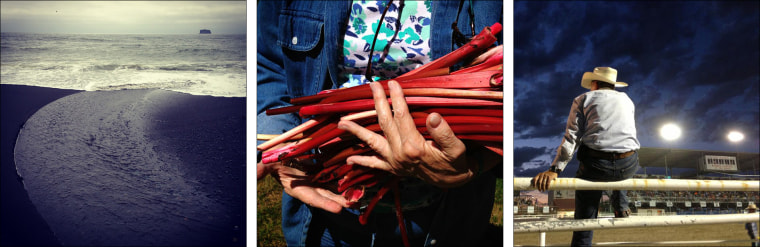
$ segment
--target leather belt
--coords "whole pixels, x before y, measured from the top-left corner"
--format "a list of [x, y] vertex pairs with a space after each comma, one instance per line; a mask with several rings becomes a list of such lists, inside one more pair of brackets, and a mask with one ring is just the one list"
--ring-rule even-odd
[[584, 146], [584, 154], [588, 157], [602, 159], [611, 160], [615, 160], [622, 159], [628, 157], [632, 155], [637, 151], [635, 150], [634, 150], [622, 153], [607, 152], [595, 150]]

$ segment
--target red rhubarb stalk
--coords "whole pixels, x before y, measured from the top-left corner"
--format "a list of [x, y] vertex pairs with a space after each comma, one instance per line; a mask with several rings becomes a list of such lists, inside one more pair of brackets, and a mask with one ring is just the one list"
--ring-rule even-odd
[[469, 73], [481, 71], [483, 71], [492, 67], [495, 66], [501, 65], [503, 62], [503, 50], [499, 50], [498, 52], [490, 57], [485, 61], [479, 64], [469, 67], [461, 69], [457, 71], [451, 73], [452, 75], [456, 74]]
[[330, 130], [323, 135], [319, 135], [308, 141], [295, 146], [295, 147], [282, 151], [275, 157], [262, 158], [262, 162], [265, 164], [288, 159], [293, 157], [297, 155], [308, 151], [318, 146], [324, 142], [331, 139], [336, 137], [344, 133], [345, 131], [336, 128]]
[[349, 147], [330, 157], [327, 161], [323, 162], [323, 167], [328, 167], [341, 162], [345, 162], [346, 158], [355, 155], [359, 155], [373, 150], [366, 145], [362, 144], [360, 145], [354, 145]]
[[[503, 134], [496, 134], [494, 135], [455, 135], [458, 139], [465, 140], [477, 141], [481, 141], [498, 142], [503, 141]], [[424, 138], [428, 140], [432, 140], [432, 136], [428, 135], [423, 135]]]
[[339, 165], [337, 166], [329, 167], [318, 173], [312, 178], [312, 182], [321, 183], [326, 183], [338, 178], [341, 178], [353, 169], [353, 165]]
[[499, 146], [496, 146], [484, 145], [484, 147], [494, 152], [499, 155], [503, 156], [503, 147]]
[[[299, 114], [303, 116], [328, 114], [361, 111], [372, 109], [375, 107], [375, 103], [373, 99], [362, 99], [343, 102], [312, 105], [301, 108]], [[467, 106], [471, 107], [486, 106], [502, 106], [504, 103], [495, 101], [474, 99], [452, 98], [426, 97], [405, 97], [408, 106], [448, 107]], [[389, 98], [388, 102], [392, 105], [392, 101]]]
[[[260, 141], [268, 141], [276, 138], [282, 134], [256, 134], [256, 139]], [[303, 138], [303, 134], [298, 134], [289, 138], [288, 140], [297, 140]]]
[[341, 195], [348, 201], [347, 203], [349, 207], [353, 207], [364, 195], [365, 193], [365, 189], [364, 185], [359, 187], [354, 187], [350, 188], [342, 193]]
[[[493, 124], [503, 126], [503, 118], [488, 117], [478, 116], [444, 116], [443, 119], [449, 124], [456, 124], [460, 125], [473, 124]], [[420, 118], [414, 117], [413, 120], [416, 126], [426, 126], [426, 117]]]
[[356, 120], [369, 118], [378, 116], [377, 115], [377, 111], [375, 110], [371, 110], [367, 111], [361, 112], [351, 114], [340, 118], [340, 120], [345, 120], [352, 121]]
[[430, 108], [423, 111], [429, 113], [436, 112], [444, 116], [482, 116], [499, 117], [503, 117], [503, 109], [473, 109], [451, 108]]
[[344, 179], [339, 182], [338, 192], [342, 192], [348, 188], [359, 183], [367, 181], [380, 175], [380, 170], [368, 168], [369, 169], [355, 169], [347, 174]]
[[312, 177], [311, 181], [317, 183], [325, 183], [335, 178], [333, 175], [335, 170], [341, 167], [342, 166], [336, 165], [334, 166], [326, 167]]
[[[451, 130], [458, 136], [464, 136], [468, 134], [503, 134], [503, 124], [495, 124], [467, 123], [463, 124], [459, 123], [449, 123]], [[419, 132], [423, 134], [427, 134], [427, 129], [425, 123], [421, 121], [415, 121], [415, 124]], [[364, 128], [374, 132], [382, 131], [379, 124], [373, 124], [364, 126]]]
[[501, 32], [502, 26], [500, 23], [495, 23], [490, 27], [486, 27], [477, 35], [472, 38], [472, 40], [463, 46], [447, 54], [440, 58], [430, 62], [416, 69], [399, 76], [398, 79], [407, 78], [418, 78], [424, 75], [426, 71], [449, 67], [460, 61], [466, 57], [480, 52], [492, 45], [497, 39], [494, 34]]
[[303, 105], [290, 105], [292, 106], [288, 106], [270, 109], [269, 109], [264, 112], [268, 115], [278, 115], [283, 114], [297, 112], [301, 107], [302, 109]]
[[498, 142], [502, 142], [503, 140], [503, 133], [497, 133], [499, 134], [489, 135], [482, 134], [466, 135], [455, 135], [457, 138], [465, 140], [482, 141]]
[[[429, 88], [433, 86], [436, 88], [451, 88], [458, 89], [481, 88], [491, 88], [490, 79], [496, 71], [484, 71], [479, 72], [464, 74], [439, 76], [413, 79], [396, 79], [377, 81], [386, 89], [388, 89], [387, 83], [392, 80], [396, 80], [402, 88]], [[341, 94], [352, 94], [363, 91], [371, 91], [369, 84], [364, 84], [327, 93], [305, 96], [291, 99], [291, 104], [298, 105], [315, 103], [325, 98]]]
[[314, 119], [309, 120], [294, 128], [285, 132], [277, 137], [272, 139], [257, 146], [257, 150], [266, 150], [285, 141], [298, 134], [300, 134], [312, 127], [324, 122], [329, 119], [329, 116], [321, 116]]
[[[458, 98], [484, 99], [493, 100], [503, 100], [503, 91], [490, 91], [472, 90], [456, 89], [440, 88], [407, 88], [402, 90], [405, 97], [414, 96], [443, 97]], [[359, 99], [367, 99], [372, 98], [372, 92], [367, 90], [352, 94], [340, 94], [323, 99], [320, 103], [321, 104], [347, 101]], [[386, 95], [390, 95], [389, 90], [386, 89]]]
[[[450, 124], [450, 128], [456, 135], [473, 134], [503, 134], [503, 125], [485, 124], [476, 124], [454, 125]], [[427, 127], [417, 127], [418, 131], [423, 134], [427, 134]]]
[[393, 185], [394, 184], [398, 183], [400, 177], [394, 177], [394, 179], [385, 184], [370, 201], [365, 211], [360, 214], [359, 219], [360, 224], [365, 225], [367, 224], [370, 215], [375, 206], [384, 195]]
[[[262, 162], [266, 159], [275, 158], [283, 153], [288, 151], [296, 146], [296, 143], [290, 143], [282, 147], [262, 153]], [[265, 164], [268, 162], [264, 162]]]
[[405, 247], [410, 247], [410, 245], [405, 225], [405, 221], [403, 216], [401, 203], [400, 198], [400, 190], [398, 186], [398, 183], [394, 183], [393, 185], [394, 201], [395, 206], [396, 216], [399, 226], [401, 235], [402, 235], [402, 239]]

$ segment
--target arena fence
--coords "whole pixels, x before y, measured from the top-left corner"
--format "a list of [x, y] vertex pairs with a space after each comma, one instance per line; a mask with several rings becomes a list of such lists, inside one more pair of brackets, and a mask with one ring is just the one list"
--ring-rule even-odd
[[[752, 214], [693, 215], [665, 216], [640, 216], [625, 218], [610, 218], [567, 220], [550, 219], [539, 221], [513, 222], [513, 233], [519, 233], [540, 232], [539, 246], [545, 246], [545, 232], [562, 231], [579, 231], [601, 229], [670, 226], [677, 226], [697, 224], [738, 223], [751, 222], [760, 220], [760, 214], [754, 213]], [[592, 182], [585, 180], [573, 178], [558, 178], [550, 184], [549, 190], [675, 190], [698, 191], [760, 191], [760, 183], [756, 181], [714, 180], [657, 179], [631, 179], [615, 182]], [[531, 184], [531, 178], [514, 178], [514, 190], [535, 190]], [[607, 243], [596, 243], [601, 246]]]
[[[551, 190], [675, 190], [698, 191], [760, 191], [760, 183], [756, 180], [752, 181], [738, 180], [699, 180], [677, 179], [631, 179], [615, 182], [593, 182], [581, 179], [573, 178], [558, 178], [552, 182], [549, 188]], [[531, 184], [531, 178], [514, 178], [514, 190], [535, 190]]]

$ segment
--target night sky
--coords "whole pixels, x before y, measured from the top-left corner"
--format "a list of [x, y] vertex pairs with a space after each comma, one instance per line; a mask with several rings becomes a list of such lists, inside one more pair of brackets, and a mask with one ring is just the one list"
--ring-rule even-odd
[[[629, 86], [618, 90], [628, 94], [636, 105], [637, 136], [643, 147], [760, 153], [760, 65], [759, 38], [760, 22], [758, 1], [740, 2], [635, 2], [631, 1], [617, 2], [531, 2], [517, 1], [514, 5], [514, 177], [532, 177], [550, 166], [562, 137], [572, 101], [577, 96], [588, 91], [580, 86], [582, 75], [595, 67], [608, 66], [618, 69], [618, 81], [628, 82]], [[683, 134], [678, 140], [667, 142], [660, 137], [659, 128], [670, 121], [681, 127]], [[738, 143], [730, 143], [725, 136], [731, 129], [744, 133], [745, 139]], [[573, 177], [578, 165], [575, 157], [560, 177]]]

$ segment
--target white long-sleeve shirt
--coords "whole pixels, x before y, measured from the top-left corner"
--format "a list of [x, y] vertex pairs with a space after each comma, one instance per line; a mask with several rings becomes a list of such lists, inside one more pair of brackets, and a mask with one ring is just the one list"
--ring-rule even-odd
[[636, 131], [634, 115], [635, 107], [631, 99], [625, 93], [612, 90], [602, 89], [587, 92], [575, 98], [573, 102], [567, 122], [565, 134], [561, 144], [557, 150], [557, 154], [551, 165], [563, 171], [581, 142], [594, 150], [609, 152], [622, 153], [640, 149], [640, 144], [636, 136]]

